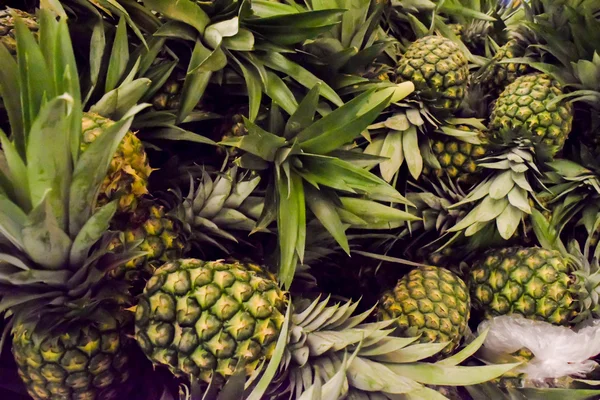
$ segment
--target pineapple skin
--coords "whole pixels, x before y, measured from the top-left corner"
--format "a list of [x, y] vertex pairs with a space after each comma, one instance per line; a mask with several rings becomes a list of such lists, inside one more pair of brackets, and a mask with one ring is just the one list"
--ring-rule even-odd
[[407, 275], [398, 281], [393, 290], [388, 290], [382, 294], [378, 311], [378, 320], [385, 320], [398, 318], [396, 332], [402, 336], [409, 337], [420, 336], [420, 343], [441, 342], [450, 342], [439, 354], [448, 355], [458, 346], [466, 330], [470, 312], [470, 302], [468, 289], [463, 280], [449, 270], [433, 266], [423, 266], [413, 270]]
[[[431, 145], [432, 151], [440, 165], [442, 169], [425, 168], [424, 173], [434, 175], [441, 177], [448, 176], [461, 182], [468, 181], [475, 176], [479, 169], [477, 165], [477, 161], [485, 156], [487, 150], [485, 144], [473, 144], [465, 142], [447, 135], [437, 135], [431, 139]], [[473, 130], [465, 126], [457, 126], [457, 129], [468, 131]], [[480, 137], [484, 139], [483, 134], [480, 132]]]
[[474, 264], [470, 274], [469, 286], [474, 308], [482, 312], [485, 318], [509, 314], [520, 314], [527, 318], [545, 321], [557, 325], [567, 325], [576, 313], [576, 302], [570, 290], [571, 282], [569, 267], [566, 261], [559, 252], [535, 247], [516, 247], [490, 250]]
[[247, 375], [251, 374], [264, 359], [270, 359], [273, 352], [285, 318], [286, 296], [272, 276], [266, 275], [258, 265], [235, 262], [214, 261], [206, 262], [195, 259], [182, 259], [168, 263], [157, 269], [148, 282], [136, 308], [136, 339], [147, 356], [156, 364], [166, 365], [176, 375], [191, 375], [209, 383], [213, 376], [217, 379], [226, 379], [234, 373], [238, 361], [244, 358]]
[[491, 130], [512, 129], [522, 127], [527, 129], [549, 147], [554, 154], [561, 150], [572, 128], [573, 118], [573, 108], [571, 104], [564, 102], [557, 104], [550, 104], [555, 98], [563, 94], [560, 84], [545, 74], [537, 73], [518, 77], [512, 84], [508, 85], [497, 100], [490, 118], [490, 126]]
[[115, 319], [112, 323], [81, 323], [71, 324], [66, 332], [32, 332], [32, 328], [17, 324], [13, 329], [13, 340], [12, 351], [18, 367], [18, 372], [25, 385], [30, 396], [35, 400], [58, 399], [79, 399], [100, 400], [119, 399], [128, 394], [130, 388], [128, 384], [131, 368], [128, 355], [125, 349], [128, 339], [123, 333], [120, 322]]
[[500, 61], [515, 58], [522, 57], [526, 54], [523, 49], [516, 40], [511, 40], [500, 47], [492, 59], [492, 66], [486, 71], [482, 77], [482, 83], [488, 94], [495, 98], [510, 84], [518, 78], [533, 72], [532, 68], [525, 64], [515, 63], [500, 63]]
[[411, 44], [398, 64], [396, 72], [399, 81], [412, 81], [417, 89], [428, 95], [433, 95], [435, 99], [432, 104], [434, 108], [449, 111], [455, 111], [460, 105], [466, 93], [469, 76], [468, 62], [467, 58], [457, 45], [450, 40], [439, 36], [425, 36]]
[[122, 232], [122, 236], [113, 239], [112, 247], [116, 248], [139, 241], [142, 241], [137, 248], [137, 251], [148, 252], [148, 254], [135, 258], [110, 271], [109, 275], [113, 278], [126, 280], [133, 283], [141, 279], [147, 279], [157, 267], [166, 262], [182, 257], [188, 247], [188, 242], [181, 221], [167, 215], [163, 207], [150, 200], [144, 199], [132, 213], [124, 214], [122, 218], [118, 218], [113, 221], [113, 226]]
[[[119, 199], [118, 212], [126, 212], [134, 210], [140, 197], [147, 193], [148, 179], [152, 171], [142, 143], [131, 130], [125, 136], [119, 145], [111, 161], [108, 172], [101, 186], [97, 199], [97, 206], [100, 207], [116, 199]], [[94, 113], [83, 113], [82, 126], [83, 139], [80, 146], [81, 151], [84, 152], [94, 140], [114, 123], [113, 121]]]

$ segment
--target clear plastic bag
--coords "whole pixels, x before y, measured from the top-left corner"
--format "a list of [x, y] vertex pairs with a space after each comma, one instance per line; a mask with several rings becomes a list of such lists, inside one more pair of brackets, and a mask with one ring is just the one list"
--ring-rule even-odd
[[524, 373], [529, 379], [538, 380], [568, 376], [584, 376], [592, 371], [598, 364], [589, 359], [600, 352], [600, 320], [595, 320], [576, 331], [568, 327], [556, 326], [546, 322], [530, 320], [519, 315], [498, 316], [491, 320], [482, 322], [477, 329], [480, 334], [487, 328], [491, 328], [484, 343], [485, 350], [500, 355], [513, 353], [523, 348], [529, 349], [534, 355], [534, 359], [517, 368], [515, 372]]

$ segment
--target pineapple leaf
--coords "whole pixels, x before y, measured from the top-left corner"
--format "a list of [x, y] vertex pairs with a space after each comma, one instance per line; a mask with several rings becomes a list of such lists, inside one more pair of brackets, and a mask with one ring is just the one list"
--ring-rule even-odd
[[298, 260], [298, 247], [303, 238], [306, 229], [305, 212], [305, 200], [302, 180], [297, 174], [292, 172], [287, 177], [279, 176], [276, 182], [277, 190], [278, 194], [277, 199], [278, 206], [277, 223], [279, 234], [280, 260], [279, 273], [279, 278], [284, 287], [289, 287], [293, 279], [294, 273]]
[[200, 34], [203, 34], [210, 20], [208, 16], [198, 4], [190, 0], [179, 0], [175, 2], [168, 0], [145, 0], [144, 4], [149, 8], [172, 19], [187, 23], [197, 29]]
[[127, 37], [127, 30], [125, 21], [122, 17], [117, 26], [116, 32], [109, 63], [107, 73], [105, 85], [105, 92], [109, 92], [115, 88], [121, 79], [125, 71], [130, 56], [129, 51], [129, 45]]
[[0, 129], [0, 143], [2, 146], [3, 152], [8, 168], [5, 185], [3, 188], [7, 193], [14, 194], [13, 200], [14, 200], [20, 205], [21, 209], [28, 211], [32, 209], [29, 186], [27, 168], [23, 160], [16, 150], [15, 146], [11, 143], [2, 129]]
[[6, 238], [11, 243], [18, 249], [21, 250], [24, 248], [23, 239], [21, 231], [27, 220], [27, 216], [21, 208], [20, 208], [4, 195], [5, 194], [0, 193], [0, 237]]
[[278, 150], [286, 144], [286, 140], [282, 138], [264, 130], [260, 127], [244, 117], [244, 121], [245, 125], [248, 130], [248, 134], [240, 137], [230, 137], [219, 143], [220, 144], [239, 148], [249, 153], [257, 156], [266, 161], [272, 162], [274, 161]]
[[14, 95], [20, 93], [19, 69], [14, 59], [5, 46], [0, 46], [0, 98], [2, 98], [3, 105], [7, 113], [11, 128], [13, 140], [15, 144], [15, 148], [23, 159], [25, 156], [25, 150], [26, 134], [23, 124], [23, 113], [20, 95]]
[[340, 197], [341, 203], [344, 209], [359, 217], [368, 223], [377, 225], [381, 223], [388, 223], [393, 224], [394, 222], [417, 221], [422, 219], [414, 215], [374, 201], [350, 197]]
[[[131, 125], [133, 115], [129, 115], [112, 125], [94, 140], [80, 157], [74, 168], [70, 189], [69, 204], [69, 214], [71, 218], [69, 222], [69, 234], [75, 237], [90, 217], [100, 185], [106, 174], [115, 151]], [[129, 113], [139, 112], [139, 108]]]
[[[34, 122], [45, 99], [55, 97], [55, 89], [57, 89], [53, 84], [53, 80], [47, 78], [51, 75], [41, 50], [32, 34], [21, 19], [17, 17], [15, 20], [15, 25], [17, 44], [17, 54], [19, 75], [21, 103], [26, 105], [22, 111], [23, 123], [25, 135], [25, 147], [29, 141], [28, 135]], [[10, 93], [7, 97], [15, 96], [16, 93]]]
[[[297, 110], [298, 104], [293, 94], [289, 88], [279, 76], [270, 70], [266, 70], [266, 81], [264, 84], [264, 91], [274, 102], [285, 110], [290, 115], [294, 114]], [[259, 62], [260, 66], [264, 68], [263, 64]]]
[[83, 226], [73, 241], [73, 244], [70, 250], [69, 262], [72, 267], [82, 265], [88, 255], [90, 249], [102, 236], [108, 229], [110, 225], [110, 222], [117, 209], [118, 202], [116, 200], [105, 205], [95, 212], [87, 222]]
[[293, 138], [302, 130], [307, 128], [313, 122], [318, 103], [321, 87], [321, 83], [316, 83], [300, 103], [296, 111], [291, 115], [286, 124], [284, 130], [284, 137], [289, 140]]
[[73, 100], [68, 94], [49, 101], [40, 111], [31, 128], [27, 150], [27, 179], [30, 192], [31, 206], [36, 208], [45, 198], [52, 209], [52, 213], [60, 229], [66, 231], [68, 222], [67, 202], [69, 186], [71, 175], [71, 162], [69, 141], [70, 135], [69, 127], [71, 111], [73, 107]]
[[146, 78], [140, 78], [128, 83], [124, 82], [124, 84], [111, 91], [106, 93], [99, 101], [90, 108], [90, 112], [96, 113], [109, 118], [118, 120], [140, 100], [148, 90], [151, 84], [150, 80]]
[[230, 53], [229, 57], [234, 60], [242, 72], [246, 85], [248, 94], [249, 106], [249, 112], [248, 117], [253, 123], [258, 115], [262, 98], [262, 83], [258, 73], [252, 64], [245, 64], [232, 55]]
[[[304, 151], [315, 154], [326, 154], [336, 149], [360, 136], [363, 131], [367, 128], [380, 113], [384, 109], [388, 106], [391, 96], [384, 99], [367, 110], [360, 110], [365, 112], [361, 114], [338, 113], [337, 127], [331, 129], [323, 130], [319, 135], [307, 140], [301, 141], [301, 146]], [[345, 105], [337, 109], [312, 125], [311, 127], [317, 125], [322, 121], [332, 117], [340, 110], [344, 110]], [[299, 133], [298, 137], [306, 136], [306, 132], [310, 127]], [[331, 121], [327, 121], [321, 125], [325, 128]], [[361, 109], [363, 104], [357, 103]], [[366, 101], [370, 100], [367, 96]]]
[[490, 328], [487, 328], [474, 340], [454, 355], [436, 362], [436, 364], [440, 365], [451, 366], [455, 366], [459, 364], [467, 359], [477, 352], [477, 351], [484, 343]]
[[498, 377], [520, 365], [520, 363], [516, 363], [495, 365], [489, 365], [473, 367], [449, 366], [442, 366], [437, 364], [419, 363], [414, 363], [410, 364], [386, 364], [389, 369], [396, 374], [416, 381], [423, 384], [437, 385], [461, 386], [478, 384]]
[[[404, 133], [403, 131], [390, 130], [385, 136], [382, 142], [381, 148], [379, 155], [387, 159], [380, 164], [379, 169], [382, 177], [387, 183], [391, 182], [393, 178], [399, 170], [404, 161], [403, 140], [402, 140]], [[374, 147], [378, 145], [375, 144]]]
[[276, 71], [279, 71], [292, 78], [305, 87], [310, 89], [319, 83], [320, 86], [320, 94], [338, 107], [343, 105], [344, 103], [335, 91], [325, 83], [300, 65], [291, 61], [279, 53], [269, 52], [257, 58], [264, 63], [264, 65]]
[[31, 260], [45, 269], [52, 270], [56, 270], [61, 269], [68, 260], [70, 250], [72, 242], [68, 235], [60, 228], [60, 222], [54, 213], [50, 201], [49, 196], [46, 196], [30, 213], [22, 230], [23, 243], [24, 249]]
[[308, 185], [305, 186], [306, 197], [306, 201], [309, 208], [347, 254], [350, 254], [348, 240], [345, 233], [345, 229], [339, 216], [336, 211], [336, 207], [334, 203], [325, 192], [320, 191]]
[[411, 126], [402, 136], [404, 155], [408, 168], [410, 173], [414, 179], [418, 179], [422, 171], [423, 167], [423, 159], [419, 151], [419, 145], [417, 135], [417, 130], [415, 126]]
[[348, 379], [351, 386], [357, 389], [370, 392], [375, 391], [381, 391], [386, 393], [397, 394], [407, 393], [422, 387], [414, 378], [393, 371], [390, 366], [383, 363], [379, 363], [365, 358], [357, 357], [353, 362], [348, 369]]

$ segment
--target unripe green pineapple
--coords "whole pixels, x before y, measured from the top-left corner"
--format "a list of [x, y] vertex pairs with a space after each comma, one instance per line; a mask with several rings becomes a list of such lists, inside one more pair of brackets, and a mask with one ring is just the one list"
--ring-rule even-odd
[[500, 249], [490, 250], [483, 258], [473, 265], [470, 275], [470, 290], [474, 308], [480, 310], [486, 318], [513, 313], [520, 314], [528, 318], [546, 321], [554, 324], [563, 325], [568, 324], [575, 315], [577, 310], [576, 302], [571, 289], [572, 282], [569, 266], [564, 258], [559, 252], [535, 247], [511, 247]]
[[[432, 151], [440, 165], [443, 169], [436, 169], [426, 168], [423, 172], [435, 175], [439, 177], [448, 176], [453, 179], [457, 179], [460, 181], [467, 181], [478, 171], [477, 160], [481, 159], [486, 153], [486, 148], [485, 144], [474, 144], [463, 141], [448, 135], [439, 134], [431, 138], [431, 145]], [[474, 129], [464, 126], [457, 126], [457, 129], [468, 131], [472, 131]], [[480, 133], [480, 137], [484, 139], [483, 133]]]
[[182, 257], [188, 245], [182, 222], [175, 218], [166, 215], [164, 207], [150, 200], [144, 200], [135, 211], [115, 220], [112, 225], [122, 232], [122, 236], [115, 238], [112, 247], [117, 248], [124, 244], [129, 244], [141, 241], [137, 249], [139, 251], [148, 252], [148, 254], [134, 259], [110, 271], [110, 275], [115, 278], [122, 278], [133, 283], [141, 278], [148, 278], [160, 264]]
[[511, 40], [497, 50], [497, 52], [492, 59], [492, 64], [485, 72], [482, 77], [482, 84], [486, 89], [486, 93], [495, 98], [510, 84], [514, 82], [519, 77], [534, 72], [528, 65], [520, 63], [500, 63], [504, 60], [521, 57], [525, 55], [524, 49], [520, 46], [516, 40]]
[[420, 343], [437, 342], [450, 342], [440, 354], [449, 354], [458, 346], [466, 330], [470, 311], [470, 303], [468, 290], [466, 284], [457, 276], [447, 269], [431, 266], [423, 266], [413, 270], [407, 275], [398, 281], [394, 289], [382, 293], [378, 315], [380, 320], [398, 318], [397, 332], [401, 335], [407, 337], [414, 337], [420, 335]]
[[206, 382], [210, 381], [215, 373], [219, 379], [232, 376], [239, 361], [244, 360], [247, 374], [252, 373], [263, 360], [270, 358], [281, 330], [285, 318], [286, 296], [272, 276], [267, 275], [257, 264], [228, 263], [221, 261], [204, 262], [196, 259], [184, 259], [168, 263], [157, 269], [147, 284], [136, 310], [136, 337], [142, 349], [154, 363], [168, 365], [174, 374], [190, 374]]
[[[135, 208], [140, 197], [147, 193], [148, 178], [152, 171], [142, 143], [133, 132], [127, 132], [117, 149], [111, 161], [109, 169], [100, 189], [96, 205], [100, 207], [115, 199], [119, 198], [119, 212], [131, 211]], [[83, 138], [80, 145], [81, 151], [85, 151], [94, 140], [114, 123], [109, 119], [94, 113], [83, 113], [82, 126]]]
[[556, 98], [563, 94], [560, 84], [546, 74], [536, 73], [517, 78], [514, 82], [507, 86], [497, 100], [490, 119], [490, 128], [494, 130], [511, 129], [522, 127], [529, 131], [550, 147], [554, 154], [561, 150], [572, 128], [573, 116], [573, 108], [571, 104], [566, 102], [552, 103]]
[[17, 324], [13, 329], [13, 342], [12, 349], [20, 377], [25, 384], [29, 394], [34, 400], [59, 399], [120, 399], [128, 393], [127, 381], [130, 375], [130, 367], [125, 345], [129, 340], [121, 329], [125, 318], [120, 319], [109, 317], [93, 323], [66, 324], [54, 332], [42, 331], [38, 333], [33, 331], [32, 326]]
[[426, 97], [434, 99], [432, 107], [452, 112], [457, 109], [465, 96], [469, 75], [468, 62], [467, 58], [457, 45], [450, 40], [439, 36], [427, 36], [417, 40], [409, 46], [399, 63], [397, 69], [397, 76], [400, 81], [412, 81], [417, 89]]

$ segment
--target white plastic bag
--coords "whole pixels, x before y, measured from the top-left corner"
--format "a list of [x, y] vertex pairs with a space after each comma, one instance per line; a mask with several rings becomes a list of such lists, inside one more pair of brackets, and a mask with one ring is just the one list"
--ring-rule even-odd
[[491, 328], [484, 343], [485, 349], [499, 355], [512, 353], [526, 347], [533, 353], [534, 357], [531, 361], [519, 367], [514, 371], [526, 374], [529, 379], [536, 380], [541, 380], [549, 378], [558, 378], [571, 375], [578, 376], [584, 376], [592, 371], [598, 364], [589, 359], [600, 352], [600, 320], [596, 320], [587, 326], [577, 331], [567, 327], [556, 326], [546, 322], [530, 320], [519, 315], [498, 316], [490, 320], [482, 322], [478, 328], [479, 334], [489, 327]]

